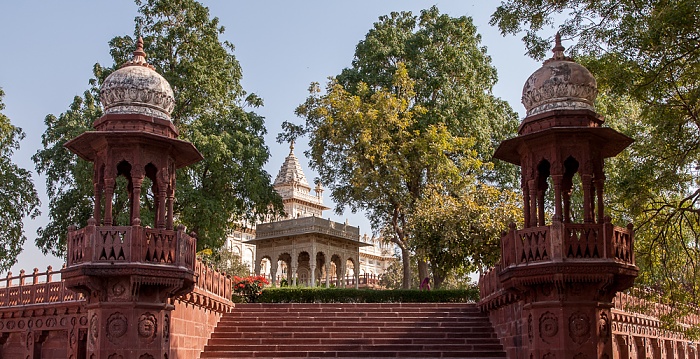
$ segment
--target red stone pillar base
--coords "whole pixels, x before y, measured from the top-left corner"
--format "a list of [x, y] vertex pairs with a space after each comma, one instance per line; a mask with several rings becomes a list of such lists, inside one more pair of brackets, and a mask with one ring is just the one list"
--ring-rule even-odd
[[89, 323], [89, 328], [87, 344], [87, 357], [97, 359], [154, 359], [166, 358], [170, 357], [169, 326], [172, 306], [167, 307], [151, 305], [131, 305], [125, 303], [120, 305], [102, 304], [89, 309], [88, 313]]
[[527, 326], [526, 330], [528, 343], [526, 353], [526, 358], [537, 358], [548, 359], [563, 358], [582, 359], [589, 358], [612, 359], [613, 355], [612, 346], [610, 304], [595, 302], [538, 302], [531, 304], [526, 304], [523, 309], [523, 321]]

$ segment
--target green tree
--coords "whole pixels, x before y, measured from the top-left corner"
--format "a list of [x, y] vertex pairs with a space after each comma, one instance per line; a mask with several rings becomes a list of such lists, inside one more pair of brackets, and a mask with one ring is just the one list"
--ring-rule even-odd
[[[198, 235], [198, 248], [219, 248], [237, 219], [253, 219], [282, 211], [281, 200], [270, 184], [270, 177], [263, 168], [270, 155], [264, 140], [264, 119], [250, 109], [263, 105], [262, 100], [253, 94], [247, 94], [241, 87], [241, 68], [233, 53], [233, 45], [218, 39], [225, 29], [219, 25], [217, 18], [210, 18], [208, 9], [194, 0], [136, 0], [140, 12], [136, 19], [135, 35], [143, 37], [148, 60], [170, 83], [174, 91], [176, 104], [172, 116], [173, 121], [180, 131], [180, 138], [191, 142], [203, 153], [204, 161], [177, 172], [176, 214], [178, 220]], [[84, 226], [91, 214], [92, 200], [92, 166], [63, 149], [63, 144], [91, 127], [92, 122], [101, 116], [98, 97], [98, 87], [106, 77], [128, 59], [135, 46], [135, 38], [120, 35], [109, 42], [114, 63], [107, 68], [96, 63], [90, 89], [82, 97], [76, 97], [69, 110], [57, 116], [48, 115], [45, 120], [47, 129], [42, 137], [43, 148], [33, 156], [38, 172], [46, 174], [50, 203], [49, 224], [39, 230], [37, 243], [44, 251], [60, 255], [65, 249], [64, 232], [68, 225]], [[144, 211], [153, 204], [148, 194], [144, 194]], [[126, 199], [122, 196], [115, 199], [115, 211], [119, 214], [120, 203]]]
[[306, 119], [305, 126], [285, 125], [286, 132], [278, 138], [288, 140], [302, 133], [310, 134], [310, 166], [319, 172], [322, 184], [329, 188], [340, 212], [347, 205], [352, 211], [366, 210], [374, 227], [402, 250], [403, 288], [411, 286], [409, 216], [429, 185], [456, 181], [466, 176], [472, 176], [486, 182], [514, 185], [515, 169], [502, 165], [489, 162], [496, 143], [515, 132], [518, 122], [515, 114], [506, 103], [490, 94], [497, 76], [470, 18], [453, 18], [442, 14], [434, 7], [416, 16], [405, 12], [382, 16], [357, 47], [352, 66], [328, 82], [325, 94], [321, 95], [318, 86], [311, 86], [311, 96], [297, 110], [297, 114]]
[[220, 247], [215, 250], [207, 248], [197, 253], [199, 257], [214, 268], [231, 276], [247, 277], [251, 275], [251, 268], [242, 262], [241, 257], [224, 247]]
[[556, 24], [563, 37], [576, 40], [570, 53], [586, 55], [579, 60], [595, 74], [599, 86], [598, 111], [606, 116], [607, 123], [637, 140], [629, 150], [605, 164], [609, 179], [606, 188], [612, 213], [620, 218], [633, 221], [636, 227], [635, 246], [637, 262], [641, 269], [638, 282], [661, 290], [665, 300], [675, 303], [674, 307], [681, 308], [681, 303], [700, 303], [700, 198], [698, 169], [700, 165], [700, 52], [697, 30], [700, 26], [700, 0], [663, 1], [657, 0], [631, 1], [594, 0], [574, 1], [552, 1], [508, 0], [503, 3], [492, 16], [492, 24], [498, 25], [504, 35], [523, 32], [529, 55], [541, 59], [550, 42], [538, 35], [545, 29]]
[[520, 219], [522, 212], [519, 206], [517, 193], [510, 190], [501, 190], [488, 184], [478, 183], [472, 178], [466, 177], [463, 181], [459, 181], [456, 188], [448, 188], [441, 184], [430, 186], [418, 202], [409, 222], [413, 239], [411, 243], [416, 252], [423, 254], [431, 269], [434, 289], [439, 289], [450, 274], [464, 277], [475, 271], [483, 272], [487, 268], [494, 265], [500, 257], [500, 249], [499, 240], [502, 232], [512, 223], [516, 222]]
[[[12, 125], [8, 117], [0, 112], [0, 210], [2, 214], [0, 218], [0, 271], [5, 271], [16, 263], [16, 257], [21, 251], [26, 238], [24, 232], [23, 219], [28, 216], [33, 219], [39, 214], [38, 208], [40, 202], [31, 178], [31, 173], [13, 163], [12, 158], [14, 151], [19, 149], [19, 143], [25, 135], [21, 128]], [[5, 96], [4, 91], [0, 88], [0, 111], [4, 110], [5, 106], [1, 99]]]

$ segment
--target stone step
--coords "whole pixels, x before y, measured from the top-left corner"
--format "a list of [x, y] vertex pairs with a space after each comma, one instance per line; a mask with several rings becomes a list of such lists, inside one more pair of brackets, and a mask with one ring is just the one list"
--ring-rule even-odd
[[326, 318], [301, 318], [298, 320], [290, 320], [286, 318], [279, 320], [272, 320], [270, 317], [263, 320], [239, 321], [220, 321], [218, 326], [225, 327], [237, 327], [241, 326], [252, 327], [285, 326], [333, 326], [338, 325], [358, 327], [359, 326], [375, 326], [379, 327], [390, 326], [411, 326], [418, 324], [424, 327], [456, 327], [473, 326], [477, 327], [490, 326], [489, 322], [485, 320], [461, 321], [443, 321], [433, 318], [427, 318], [412, 321], [406, 320], [397, 321], [378, 318], [374, 318], [363, 320], [359, 320], [352, 321], [339, 319], [337, 320]]
[[[213, 347], [224, 346], [265, 345], [271, 342], [278, 345], [296, 345], [345, 344], [351, 341], [347, 338], [277, 338], [270, 340], [261, 337], [247, 338], [211, 337], [208, 344]], [[399, 339], [392, 337], [382, 338], [371, 337], [361, 338], [353, 338], [351, 343], [359, 345], [375, 345], [394, 344], [401, 343], [410, 345], [413, 344], [432, 344], [436, 343], [436, 338], [420, 338], [422, 337], [407, 338], [403, 337]], [[444, 344], [458, 344], [462, 345], [485, 344], [499, 344], [498, 339], [494, 337], [492, 338], [440, 338], [439, 343]]]
[[407, 344], [403, 343], [389, 344], [363, 344], [349, 343], [337, 344], [301, 345], [268, 343], [270, 344], [236, 346], [238, 345], [207, 345], [211, 352], [232, 352], [237, 350], [252, 351], [262, 351], [266, 350], [275, 351], [298, 351], [302, 350], [315, 351], [402, 351], [435, 351], [439, 350], [452, 352], [457, 351], [463, 352], [482, 351], [497, 351], [501, 349], [500, 343], [492, 344], [445, 344], [441, 343], [425, 344]]
[[307, 358], [312, 357], [377, 358], [400, 357], [425, 358], [505, 358], [505, 353], [487, 317], [472, 304], [414, 304], [240, 304], [222, 317], [206, 346], [200, 358]]
[[[376, 326], [357, 327], [345, 326], [341, 323], [337, 323], [333, 326], [303, 326], [299, 325], [295, 326], [271, 326], [263, 328], [254, 328], [261, 332], [271, 333], [286, 332], [330, 332], [334, 333], [353, 332], [360, 330], [364, 332], [379, 333], [383, 332], [404, 333], [414, 331], [422, 331], [462, 333], [470, 333], [475, 332], [492, 331], [491, 327], [486, 325], [478, 326], [444, 327], [424, 326], [419, 324], [413, 325], [380, 327]], [[238, 327], [216, 327], [219, 332], [242, 332], [249, 331], [250, 328], [240, 326]]]
[[445, 358], [494, 359], [492, 358], [506, 359], [505, 353], [501, 352], [473, 352], [466, 354], [462, 352], [444, 352], [440, 351], [426, 352], [399, 352], [393, 351], [339, 352], [317, 351], [279, 351], [275, 352], [265, 351], [236, 351], [234, 352], [210, 353], [206, 352], [202, 354], [201, 358], [219, 359], [246, 358], [327, 358], [331, 357], [344, 358], [419, 358], [424, 359]]
[[[443, 332], [406, 332], [401, 334], [401, 338], [405, 339], [410, 338], [425, 338], [442, 339], [465, 338], [465, 333]], [[268, 338], [273, 333], [262, 331], [221, 332], [214, 331], [210, 338]], [[328, 338], [337, 337], [337, 333], [329, 332], [316, 332], [312, 333], [306, 332], [275, 332], [274, 339], [287, 338]], [[358, 332], [353, 333], [345, 333], [343, 338], [397, 338], [396, 333]], [[481, 332], [473, 332], [468, 334], [468, 338], [481, 339], [488, 339], [497, 338], [496, 334], [491, 330]]]

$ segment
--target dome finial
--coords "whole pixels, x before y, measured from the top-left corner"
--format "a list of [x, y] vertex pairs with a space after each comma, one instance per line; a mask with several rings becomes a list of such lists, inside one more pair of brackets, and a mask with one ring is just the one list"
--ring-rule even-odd
[[553, 59], [557, 60], [561, 60], [565, 59], [564, 52], [565, 48], [562, 46], [561, 41], [561, 36], [560, 32], [557, 32], [555, 36], [555, 46], [552, 50], [553, 54]]
[[146, 60], [146, 54], [143, 48], [143, 40], [140, 35], [136, 44], [136, 48], [133, 54], [133, 58], [125, 63], [120, 67], [133, 66], [142, 66], [147, 67], [151, 69], [154, 69], [152, 65], [148, 64]]
[[295, 141], [293, 140], [291, 140], [290, 143], [290, 154], [293, 154], [294, 149], [295, 145]]
[[145, 61], [146, 54], [143, 49], [143, 40], [141, 36], [138, 37], [136, 49], [133, 53], [134, 57], [134, 61], [137, 57], [143, 57]]

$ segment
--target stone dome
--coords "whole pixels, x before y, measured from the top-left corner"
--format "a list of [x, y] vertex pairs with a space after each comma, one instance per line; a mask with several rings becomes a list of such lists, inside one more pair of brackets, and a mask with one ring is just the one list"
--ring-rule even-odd
[[597, 95], [597, 86], [595, 78], [585, 67], [564, 56], [564, 48], [561, 44], [560, 34], [556, 34], [556, 45], [553, 49], [554, 56], [544, 62], [543, 66], [532, 74], [525, 83], [522, 93], [522, 102], [526, 109], [528, 117], [552, 110], [577, 110], [586, 109], [594, 111], [594, 101]]
[[133, 58], [108, 76], [102, 85], [100, 91], [100, 100], [104, 107], [106, 114], [140, 114], [168, 120], [174, 107], [174, 94], [168, 81], [155, 71], [154, 67], [146, 62], [146, 55], [143, 49], [143, 40], [139, 37], [137, 47], [133, 54]]

